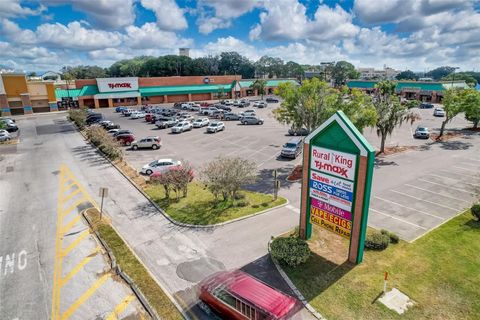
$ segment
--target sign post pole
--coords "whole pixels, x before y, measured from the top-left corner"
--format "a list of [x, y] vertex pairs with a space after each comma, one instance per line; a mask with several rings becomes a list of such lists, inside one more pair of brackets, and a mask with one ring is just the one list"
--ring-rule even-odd
[[107, 195], [108, 197], [108, 188], [104, 187], [100, 187], [99, 192], [99, 194], [101, 198], [100, 215], [100, 220], [102, 219], [103, 213], [103, 207], [104, 199]]
[[277, 171], [275, 168], [272, 173], [273, 177], [274, 196], [274, 200], [278, 199], [277, 198], [278, 191], [277, 184]]
[[337, 112], [309, 135], [305, 138], [304, 145], [302, 191], [299, 233], [302, 238], [307, 239], [311, 238], [313, 224], [350, 240], [348, 260], [352, 263], [357, 264], [362, 263], [367, 224], [374, 160], [374, 150], [341, 110]]

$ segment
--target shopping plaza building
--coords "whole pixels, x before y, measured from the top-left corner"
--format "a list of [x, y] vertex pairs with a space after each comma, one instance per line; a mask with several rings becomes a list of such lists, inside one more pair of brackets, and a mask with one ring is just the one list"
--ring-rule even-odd
[[[76, 80], [74, 88], [56, 89], [56, 96], [61, 109], [61, 100], [70, 99], [77, 101], [80, 107], [99, 108], [104, 108], [120, 106], [169, 103], [193, 101], [204, 101], [222, 98], [234, 98], [259, 95], [257, 91], [251, 87], [255, 80], [241, 79], [242, 76], [226, 75], [224, 76], [201, 76], [157, 77], [139, 78], [135, 77], [117, 78], [103, 78], [80, 80]], [[298, 85], [297, 81], [293, 79], [266, 80], [266, 86], [265, 90], [267, 94], [272, 94], [275, 88], [281, 83], [289, 82]]]
[[25, 74], [3, 73], [5, 74], [0, 74], [0, 108], [2, 115], [6, 116], [10, 115], [27, 114], [38, 112], [44, 112], [52, 110], [57, 110], [57, 98], [55, 94], [54, 82], [27, 81]]
[[[462, 79], [461, 81], [435, 82], [407, 81], [399, 81], [396, 83], [395, 92], [402, 98], [409, 100], [417, 100], [425, 102], [441, 103], [446, 90], [450, 88], [460, 88], [465, 89], [469, 87]], [[368, 93], [372, 93], [376, 90], [375, 86], [379, 81], [371, 81], [351, 80], [347, 82], [348, 89], [359, 89]]]

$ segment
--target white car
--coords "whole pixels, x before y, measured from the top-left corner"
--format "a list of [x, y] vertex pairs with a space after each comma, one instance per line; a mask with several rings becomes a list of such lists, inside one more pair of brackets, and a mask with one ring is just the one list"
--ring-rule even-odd
[[255, 110], [251, 109], [247, 110], [243, 112], [240, 113], [240, 114], [242, 117], [247, 116], [256, 116]]
[[181, 105], [181, 109], [184, 110], [188, 110], [190, 108], [190, 104], [188, 103], [182, 103]]
[[189, 110], [194, 111], [200, 111], [200, 105], [195, 104], [195, 105], [190, 106]]
[[171, 132], [174, 133], [181, 133], [185, 131], [189, 131], [192, 130], [193, 126], [191, 123], [192, 122], [185, 121], [181, 121], [171, 128]]
[[228, 106], [233, 105], [233, 101], [231, 100], [224, 100], [224, 104]]
[[120, 131], [120, 129], [111, 129], [107, 131], [109, 134], [113, 135]]
[[193, 123], [193, 127], [196, 128], [200, 128], [209, 125], [210, 121], [208, 118], [197, 118]]
[[150, 175], [155, 172], [164, 172], [176, 167], [181, 166], [181, 161], [175, 161], [171, 159], [158, 159], [148, 164], [143, 166], [141, 170], [141, 173], [148, 175]]
[[264, 108], [267, 107], [267, 103], [263, 101], [258, 101], [254, 103], [253, 106], [254, 107], [260, 108]]
[[219, 131], [223, 131], [225, 130], [225, 126], [223, 122], [211, 122], [206, 129], [206, 132], [209, 133], [215, 133]]
[[445, 112], [444, 109], [440, 108], [435, 108], [434, 111], [433, 115], [436, 117], [443, 117], [445, 116]]
[[11, 137], [8, 131], [2, 129], [1, 131], [0, 129], [0, 142], [3, 142], [11, 140]]
[[133, 112], [132, 112], [130, 116], [131, 119], [137, 119], [144, 118], [146, 114], [145, 112], [137, 111]]

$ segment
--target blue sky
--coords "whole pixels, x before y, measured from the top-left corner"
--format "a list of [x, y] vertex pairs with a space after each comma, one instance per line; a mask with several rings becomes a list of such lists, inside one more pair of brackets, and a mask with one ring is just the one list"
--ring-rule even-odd
[[480, 23], [479, 2], [474, 0], [263, 0], [37, 0], [0, 0], [0, 65], [19, 70], [59, 70], [62, 66], [79, 64], [109, 66], [115, 61], [140, 55], [160, 55], [177, 53], [179, 47], [191, 47], [191, 56], [196, 57], [228, 51], [236, 51], [254, 61], [263, 55], [268, 55], [307, 64], [318, 64], [323, 61], [348, 60], [356, 66], [381, 68], [385, 65], [396, 69], [421, 71], [443, 65], [457, 66], [464, 70], [478, 69], [480, 58]]

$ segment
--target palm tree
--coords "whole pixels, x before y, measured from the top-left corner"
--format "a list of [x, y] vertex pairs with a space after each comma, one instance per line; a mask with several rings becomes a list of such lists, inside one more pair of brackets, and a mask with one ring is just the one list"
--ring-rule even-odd
[[261, 95], [261, 99], [263, 100], [263, 95], [264, 97], [267, 82], [265, 80], [261, 79], [258, 79], [254, 81], [250, 87], [251, 88], [258, 91], [256, 92]]

